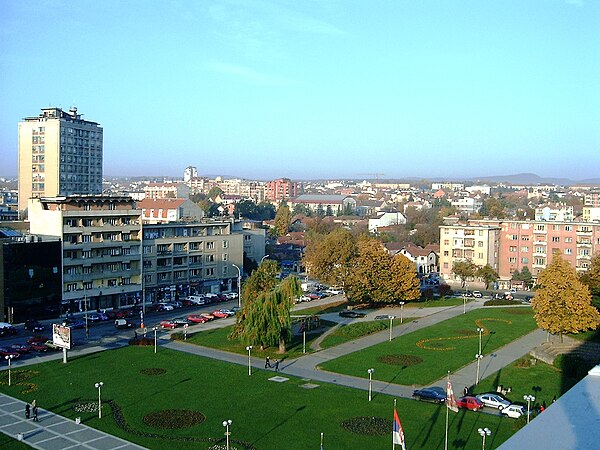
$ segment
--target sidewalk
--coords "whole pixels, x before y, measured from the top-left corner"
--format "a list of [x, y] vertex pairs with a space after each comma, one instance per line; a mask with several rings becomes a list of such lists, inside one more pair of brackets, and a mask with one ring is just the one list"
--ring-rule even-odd
[[0, 393], [0, 432], [16, 439], [18, 434], [22, 433], [22, 442], [36, 449], [51, 450], [73, 449], [78, 448], [100, 450], [120, 449], [125, 450], [142, 450], [146, 448], [98, 430], [76, 422], [46, 410], [39, 409], [39, 422], [25, 419], [24, 414], [26, 403], [22, 401]]

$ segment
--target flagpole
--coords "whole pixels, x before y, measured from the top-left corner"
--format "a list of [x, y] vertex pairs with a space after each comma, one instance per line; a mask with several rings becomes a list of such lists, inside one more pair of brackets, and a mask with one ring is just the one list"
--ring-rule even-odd
[[[443, 449], [448, 450], [448, 428], [449, 416], [449, 412], [448, 403], [449, 399], [447, 397], [446, 404], [446, 415], [445, 434], [445, 445]], [[448, 371], [447, 380], [447, 384], [449, 383], [449, 379], [450, 371]]]
[[[393, 445], [392, 450], [395, 450], [395, 445], [394, 436], [393, 434], [392, 445]], [[394, 400], [394, 412], [396, 412], [396, 404], [397, 400], [395, 398]]]
[[324, 434], [325, 433], [321, 432], [320, 437], [321, 438], [320, 445], [320, 449], [323, 450], [323, 438]]

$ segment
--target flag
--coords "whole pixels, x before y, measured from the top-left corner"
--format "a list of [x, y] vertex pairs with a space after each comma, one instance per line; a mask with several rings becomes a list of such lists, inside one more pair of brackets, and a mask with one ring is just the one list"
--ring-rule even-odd
[[393, 445], [398, 444], [401, 446], [402, 450], [406, 450], [405, 444], [405, 440], [402, 426], [397, 413], [396, 408], [394, 408], [393, 432]]
[[447, 385], [447, 397], [446, 402], [448, 409], [449, 409], [455, 412], [458, 412], [458, 408], [449, 377], [448, 376]]

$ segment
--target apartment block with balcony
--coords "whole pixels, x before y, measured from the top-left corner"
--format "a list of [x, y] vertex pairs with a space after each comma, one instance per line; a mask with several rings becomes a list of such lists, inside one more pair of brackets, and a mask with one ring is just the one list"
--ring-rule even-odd
[[197, 223], [177, 223], [149, 224], [143, 226], [143, 270], [145, 303], [182, 298], [190, 294], [203, 293], [215, 293], [237, 289], [238, 271], [234, 265], [243, 270], [243, 258], [244, 240], [242, 232], [234, 229], [234, 223], [230, 221], [207, 221]]
[[62, 299], [62, 312], [79, 312], [86, 308], [91, 309], [117, 308], [133, 305], [140, 301], [142, 288], [141, 235], [141, 212], [135, 208], [135, 202], [129, 197], [97, 195], [78, 195], [74, 196], [31, 199], [29, 206], [30, 229], [32, 233], [60, 237], [62, 244], [62, 272], [63, 276]]
[[466, 260], [470, 260], [478, 266], [484, 266], [488, 264], [496, 270], [498, 270], [499, 258], [499, 253], [500, 228], [496, 225], [466, 225], [456, 224], [454, 225], [444, 225], [440, 226], [440, 245], [439, 260], [440, 272], [446, 280], [450, 280], [455, 279], [452, 270], [454, 262]]
[[280, 202], [284, 200], [288, 200], [294, 198], [298, 195], [298, 187], [297, 182], [294, 182], [287, 178], [282, 178], [270, 181], [266, 184], [266, 199], [272, 202]]

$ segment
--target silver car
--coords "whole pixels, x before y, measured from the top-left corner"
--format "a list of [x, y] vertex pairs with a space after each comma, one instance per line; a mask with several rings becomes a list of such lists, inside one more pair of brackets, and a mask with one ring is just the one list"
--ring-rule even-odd
[[478, 400], [480, 400], [485, 406], [499, 409], [500, 410], [512, 404], [511, 402], [499, 395], [494, 393], [486, 393], [482, 394], [476, 396]]

